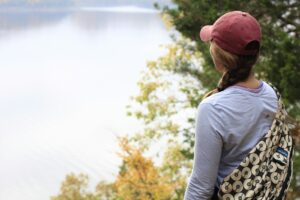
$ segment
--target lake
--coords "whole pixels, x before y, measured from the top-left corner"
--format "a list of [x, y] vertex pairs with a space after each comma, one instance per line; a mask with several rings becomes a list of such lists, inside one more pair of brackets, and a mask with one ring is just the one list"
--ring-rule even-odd
[[90, 176], [91, 188], [100, 180], [113, 180], [117, 173], [121, 161], [115, 153], [119, 150], [115, 136], [133, 133], [141, 128], [141, 123], [133, 118], [127, 117], [125, 106], [130, 103], [129, 97], [138, 93], [137, 82], [148, 60], [154, 60], [167, 51], [159, 45], [171, 43], [169, 34], [160, 18], [158, 13], [153, 10], [131, 7], [121, 7], [119, 8], [84, 8], [72, 10], [28, 11], [24, 10], [12, 11], [0, 11], [0, 145], [0, 200], [47, 200], [50, 196], [58, 193], [60, 185], [67, 173], [84, 173]]

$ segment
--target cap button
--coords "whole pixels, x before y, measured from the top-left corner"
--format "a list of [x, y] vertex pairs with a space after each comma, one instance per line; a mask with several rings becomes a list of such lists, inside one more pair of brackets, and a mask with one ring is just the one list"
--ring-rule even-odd
[[246, 13], [242, 13], [242, 16], [246, 16]]

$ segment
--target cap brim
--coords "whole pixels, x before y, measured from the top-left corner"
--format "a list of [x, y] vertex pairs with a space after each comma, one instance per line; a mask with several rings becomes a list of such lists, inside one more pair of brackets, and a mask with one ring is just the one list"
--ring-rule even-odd
[[207, 25], [203, 27], [202, 27], [199, 34], [200, 38], [202, 41], [207, 42], [211, 40], [212, 39], [211, 32], [212, 34], [213, 25]]

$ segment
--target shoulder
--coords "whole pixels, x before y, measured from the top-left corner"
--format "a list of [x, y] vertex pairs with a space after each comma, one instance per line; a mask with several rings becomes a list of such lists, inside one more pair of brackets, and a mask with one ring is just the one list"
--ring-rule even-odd
[[227, 89], [221, 92], [216, 93], [204, 99], [200, 102], [198, 107], [209, 107], [209, 109], [219, 111], [223, 110], [227, 108], [237, 106], [235, 105], [243, 103], [246, 104], [249, 100], [249, 98], [243, 94], [240, 90], [230, 88], [230, 89], [227, 90]]
[[272, 97], [277, 99], [277, 92], [279, 95], [279, 92], [276, 87], [269, 83], [270, 82], [264, 81], [263, 82], [265, 86], [265, 89], [266, 93], [267, 93]]
[[213, 137], [215, 138], [222, 139], [222, 134], [224, 131], [224, 126], [223, 128], [224, 120], [224, 112], [220, 111], [220, 109], [213, 102], [205, 100], [205, 102], [203, 99], [203, 101], [199, 103], [197, 110], [196, 121], [196, 131], [198, 135], [203, 135], [201, 136], [202, 138], [204, 133], [205, 137], [215, 136]]
[[202, 111], [203, 112], [211, 112], [216, 111], [218, 110], [218, 106], [217, 105], [219, 100], [219, 96], [223, 96], [219, 94], [221, 93], [216, 93], [204, 99], [198, 104], [198, 109], [197, 107], [198, 112]]
[[221, 105], [220, 107], [219, 99], [218, 101], [220, 95], [217, 93], [213, 95], [206, 98], [199, 103], [197, 109], [197, 116], [200, 121], [202, 120], [206, 122], [207, 123], [216, 124], [217, 122], [221, 123], [223, 114], [223, 109]]

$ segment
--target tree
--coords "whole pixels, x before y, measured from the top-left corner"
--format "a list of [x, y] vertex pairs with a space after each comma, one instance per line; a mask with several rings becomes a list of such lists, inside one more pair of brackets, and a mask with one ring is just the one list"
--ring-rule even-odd
[[120, 199], [129, 200], [133, 199], [140, 200], [159, 200], [170, 199], [171, 192], [176, 183], [170, 182], [165, 177], [160, 175], [152, 160], [143, 156], [143, 152], [140, 148], [134, 147], [129, 144], [128, 138], [120, 138], [120, 144], [122, 151], [119, 155], [120, 155], [123, 161], [119, 174], [116, 179], [115, 186], [117, 189], [117, 197]]
[[88, 176], [83, 174], [75, 175], [74, 173], [70, 173], [72, 174], [67, 175], [61, 186], [60, 191], [60, 193], [56, 196], [51, 197], [51, 200], [98, 200], [98, 198], [92, 192], [88, 192], [87, 190], [88, 184]]
[[173, 41], [172, 44], [166, 45], [167, 51], [166, 55], [161, 56], [155, 61], [151, 61], [147, 63], [147, 68], [142, 74], [138, 86], [141, 88], [139, 94], [131, 97], [133, 102], [128, 106], [128, 115], [134, 116], [143, 121], [144, 125], [144, 130], [137, 134], [129, 138], [129, 141], [137, 143], [143, 147], [148, 148], [161, 141], [165, 141], [163, 149], [157, 149], [158, 157], [162, 158], [163, 162], [158, 169], [170, 181], [178, 182], [176, 189], [172, 190], [173, 196], [169, 199], [176, 200], [183, 199], [183, 197], [186, 186], [187, 179], [191, 172], [194, 146], [193, 147], [194, 137], [194, 128], [196, 109], [203, 95], [207, 90], [200, 81], [199, 76], [202, 69], [202, 54], [197, 49], [196, 43], [187, 38], [172, 36]]

